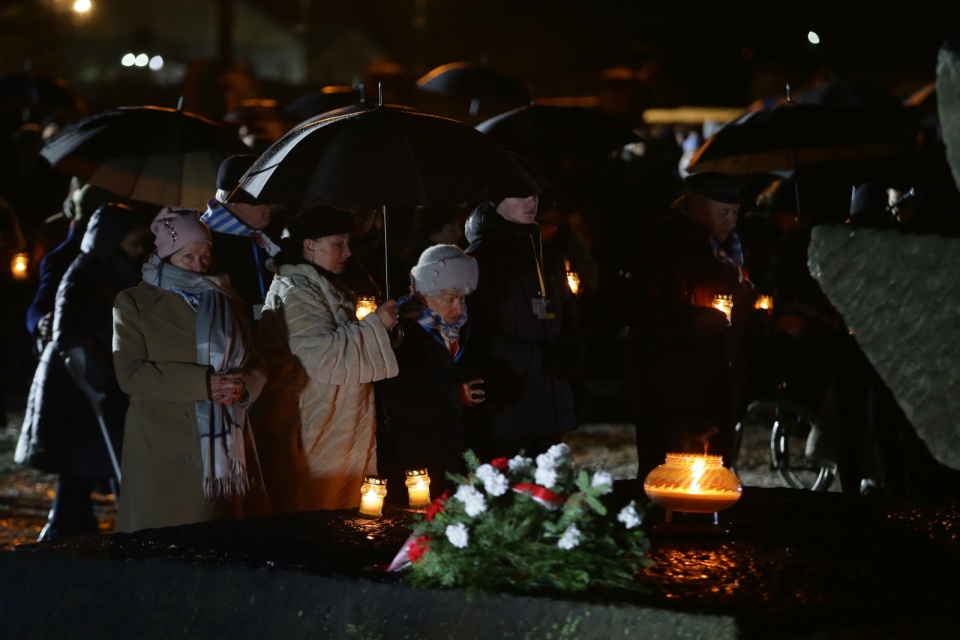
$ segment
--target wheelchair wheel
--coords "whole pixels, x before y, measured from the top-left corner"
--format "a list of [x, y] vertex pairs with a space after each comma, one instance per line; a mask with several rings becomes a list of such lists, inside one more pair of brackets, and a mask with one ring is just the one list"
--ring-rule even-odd
[[807, 461], [806, 456], [806, 448], [807, 438], [817, 421], [817, 414], [804, 405], [787, 399], [775, 399], [750, 403], [742, 424], [762, 425], [770, 431], [771, 469], [776, 471], [782, 483], [787, 487], [820, 491], [827, 491], [835, 477], [834, 465], [823, 465]]

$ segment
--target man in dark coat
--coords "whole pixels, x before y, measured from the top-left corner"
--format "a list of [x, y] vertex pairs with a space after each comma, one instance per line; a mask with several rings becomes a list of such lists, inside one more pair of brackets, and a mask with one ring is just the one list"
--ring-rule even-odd
[[218, 174], [216, 195], [200, 219], [208, 225], [213, 237], [213, 252], [216, 271], [228, 273], [231, 286], [246, 304], [252, 326], [256, 327], [262, 310], [264, 299], [273, 277], [270, 267], [273, 257], [279, 250], [279, 246], [264, 231], [271, 221], [272, 204], [256, 204], [253, 198], [241, 188], [237, 188], [241, 178], [257, 159], [255, 155], [234, 155], [221, 162]]
[[477, 259], [480, 271], [478, 288], [467, 300], [476, 323], [474, 334], [482, 360], [480, 369], [487, 394], [482, 420], [472, 428], [472, 436], [486, 436], [486, 446], [477, 445], [482, 458], [514, 455], [522, 450], [526, 456], [535, 456], [561, 441], [561, 434], [577, 426], [573, 394], [569, 378], [578, 372], [582, 363], [583, 350], [573, 297], [566, 280], [563, 258], [550, 243], [542, 242], [535, 219], [538, 211], [539, 195], [484, 202], [473, 211], [467, 221], [465, 232], [470, 245], [466, 252]]
[[[744, 254], [736, 228], [742, 189], [741, 180], [718, 172], [689, 175], [685, 181], [685, 194], [674, 204], [675, 212], [642, 232], [621, 271], [618, 303], [629, 330], [630, 347], [626, 357], [628, 390], [636, 417], [639, 479], [664, 461], [666, 452], [708, 453], [722, 455], [728, 464], [732, 458], [738, 397], [741, 338], [756, 296], [744, 263]], [[729, 318], [716, 296], [730, 296], [732, 310]]]
[[400, 319], [397, 343], [394, 347], [399, 369], [399, 375], [378, 382], [376, 388], [379, 413], [377, 440], [378, 473], [388, 478], [387, 500], [406, 505], [407, 495], [403, 488], [406, 470], [427, 469], [431, 480], [431, 494], [435, 496], [452, 487], [446, 476], [448, 472], [464, 473], [465, 429], [465, 414], [484, 400], [482, 381], [470, 363], [476, 361], [475, 344], [470, 340], [471, 325], [463, 297], [476, 289], [479, 272], [476, 261], [456, 246], [440, 244], [427, 249], [410, 272], [414, 292], [398, 301]]

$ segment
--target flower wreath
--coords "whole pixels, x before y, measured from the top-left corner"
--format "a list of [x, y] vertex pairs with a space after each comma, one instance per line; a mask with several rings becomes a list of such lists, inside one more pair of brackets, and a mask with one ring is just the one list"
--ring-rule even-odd
[[511, 459], [499, 458], [482, 465], [469, 450], [466, 455], [468, 476], [449, 475], [458, 486], [454, 494], [445, 493], [432, 502], [389, 569], [409, 571], [408, 582], [418, 586], [462, 587], [474, 592], [511, 588], [526, 592], [544, 589], [575, 593], [598, 587], [633, 590], [643, 589], [637, 578], [641, 570], [650, 564], [646, 554], [648, 546], [642, 523], [642, 514], [633, 500], [612, 518], [602, 497], [612, 493], [613, 479], [607, 471], [575, 469], [568, 445], [559, 444], [533, 459], [519, 455]]

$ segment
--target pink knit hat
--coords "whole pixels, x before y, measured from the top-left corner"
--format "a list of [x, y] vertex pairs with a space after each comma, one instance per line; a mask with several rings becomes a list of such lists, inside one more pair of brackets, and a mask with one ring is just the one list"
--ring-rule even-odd
[[155, 236], [156, 251], [160, 258], [166, 258], [181, 249], [195, 242], [203, 242], [212, 243], [210, 231], [204, 223], [199, 220], [199, 212], [195, 209], [184, 207], [165, 207], [155, 217], [150, 227]]

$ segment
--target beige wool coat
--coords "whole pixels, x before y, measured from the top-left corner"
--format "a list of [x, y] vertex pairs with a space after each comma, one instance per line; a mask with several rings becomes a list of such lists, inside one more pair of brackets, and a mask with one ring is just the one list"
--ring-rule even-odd
[[[121, 466], [122, 479], [116, 529], [123, 532], [241, 516], [244, 508], [239, 500], [208, 502], [203, 493], [203, 469], [195, 402], [208, 399], [207, 376], [210, 366], [197, 364], [196, 313], [179, 294], [142, 282], [139, 286], [121, 292], [116, 299], [114, 309], [113, 359], [120, 388], [131, 396], [125, 424]], [[245, 433], [246, 468], [255, 486], [261, 483], [252, 435], [248, 428]], [[257, 398], [265, 382], [265, 373], [254, 366], [243, 378], [251, 402]], [[265, 513], [264, 498], [259, 510]], [[254, 355], [253, 362], [263, 368]], [[248, 345], [248, 354], [255, 351]]]
[[282, 265], [269, 288], [259, 327], [259, 345], [267, 363], [268, 381], [254, 415], [254, 428], [270, 502], [275, 513], [329, 509], [344, 509], [358, 507], [363, 476], [377, 472], [375, 436], [376, 422], [373, 382], [397, 375], [398, 369], [388, 332], [378, 315], [373, 312], [357, 322], [354, 296], [307, 264]]

